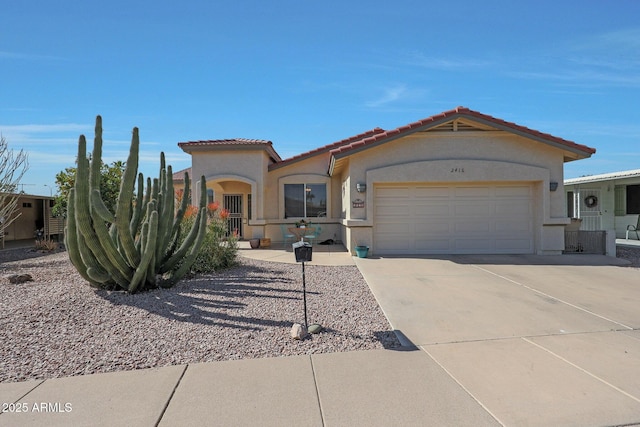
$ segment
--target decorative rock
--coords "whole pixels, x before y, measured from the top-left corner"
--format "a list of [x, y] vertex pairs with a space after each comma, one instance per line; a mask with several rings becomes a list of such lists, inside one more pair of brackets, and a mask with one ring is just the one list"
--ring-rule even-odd
[[316, 334], [322, 331], [323, 329], [323, 327], [321, 325], [317, 324], [311, 324], [313, 325], [309, 325], [308, 332], [311, 334]]
[[32, 275], [28, 274], [17, 274], [8, 276], [9, 283], [15, 284], [19, 284], [24, 283], [29, 281], [33, 281]]
[[307, 331], [305, 327], [302, 325], [297, 323], [292, 326], [291, 333], [291, 337], [298, 340], [304, 339], [307, 335]]

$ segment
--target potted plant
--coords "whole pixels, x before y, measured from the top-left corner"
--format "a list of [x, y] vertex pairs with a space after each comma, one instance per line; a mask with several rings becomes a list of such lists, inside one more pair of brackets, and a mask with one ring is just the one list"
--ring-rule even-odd
[[363, 245], [358, 245], [355, 247], [356, 255], [360, 258], [366, 258], [368, 254], [369, 246]]

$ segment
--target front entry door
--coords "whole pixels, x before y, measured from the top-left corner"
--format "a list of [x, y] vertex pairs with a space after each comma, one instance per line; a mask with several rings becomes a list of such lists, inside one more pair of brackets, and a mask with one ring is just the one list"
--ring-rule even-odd
[[602, 214], [601, 209], [600, 190], [596, 189], [580, 189], [579, 195], [580, 199], [580, 217], [582, 220], [581, 230], [588, 231], [594, 231], [601, 230], [601, 218]]
[[243, 233], [242, 228], [242, 195], [229, 195], [225, 194], [223, 202], [224, 202], [224, 208], [229, 211], [229, 216], [227, 222], [227, 236], [231, 235], [235, 233], [238, 237], [242, 237]]

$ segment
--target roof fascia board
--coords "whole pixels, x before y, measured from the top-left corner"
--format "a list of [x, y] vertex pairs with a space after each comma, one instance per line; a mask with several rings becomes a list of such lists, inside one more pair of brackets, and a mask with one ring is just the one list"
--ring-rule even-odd
[[343, 153], [336, 153], [332, 155], [332, 158], [340, 159], [367, 149], [372, 148], [391, 141], [411, 135], [418, 132], [422, 132], [454, 120], [461, 115], [458, 112], [457, 114], [441, 118], [420, 126], [403, 130], [372, 143], [353, 148], [348, 150]]
[[186, 153], [190, 154], [193, 152], [220, 151], [263, 151], [275, 162], [280, 162], [281, 158], [273, 148], [271, 145], [261, 144], [212, 144], [208, 145], [204, 144], [198, 144], [190, 145], [186, 143], [180, 146]]
[[544, 143], [553, 147], [576, 154], [583, 156], [587, 158], [591, 156], [591, 153], [582, 150], [576, 147], [572, 147], [531, 133], [492, 121], [484, 119], [484, 118], [460, 114], [462, 116], [473, 121], [493, 127], [506, 132], [510, 133], [529, 139]]
[[564, 185], [575, 185], [593, 183], [599, 182], [614, 181], [619, 181], [623, 180], [630, 179], [640, 178], [640, 171], [639, 173], [626, 175], [604, 176], [598, 176], [596, 175], [588, 177], [583, 177], [568, 179], [564, 181]]

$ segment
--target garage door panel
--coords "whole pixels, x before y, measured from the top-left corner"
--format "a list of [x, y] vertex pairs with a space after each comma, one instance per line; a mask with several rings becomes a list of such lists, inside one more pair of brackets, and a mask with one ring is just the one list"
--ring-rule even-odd
[[440, 239], [416, 240], [415, 247], [416, 251], [425, 251], [443, 253], [450, 251], [450, 240], [447, 238], [443, 238]]
[[431, 186], [419, 184], [414, 186], [374, 186], [374, 250], [381, 254], [509, 253], [533, 253], [533, 240], [532, 187], [528, 185], [494, 185], [480, 186], [452, 184], [447, 186]]
[[409, 234], [411, 230], [410, 224], [406, 223], [383, 223], [381, 224], [377, 224], [377, 228], [379, 233], [384, 234]]
[[521, 220], [504, 220], [497, 224], [496, 225], [496, 231], [503, 233], [523, 233], [529, 235], [531, 228], [530, 222], [525, 222]]
[[492, 227], [490, 221], [471, 220], [466, 222], [455, 222], [454, 227], [455, 231], [460, 234], [477, 233], [481, 233], [485, 234], [491, 231]]
[[420, 222], [414, 223], [414, 230], [416, 234], [436, 235], [443, 234], [448, 235], [452, 230], [452, 225], [447, 219], [439, 221]]
[[454, 248], [458, 251], [467, 251], [471, 250], [476, 251], [482, 251], [488, 248], [493, 248], [493, 244], [491, 239], [483, 238], [461, 238], [459, 239], [454, 239]]
[[516, 250], [529, 251], [532, 249], [531, 245], [531, 241], [528, 239], [496, 239], [495, 244], [496, 249], [501, 250]]
[[467, 187], [464, 186], [460, 187], [454, 187], [454, 198], [463, 198], [467, 197], [474, 198], [487, 198], [490, 194], [490, 187]]
[[376, 244], [378, 244], [385, 248], [385, 253], [406, 253], [410, 250], [413, 250], [413, 248], [409, 246], [409, 239], [404, 239], [390, 238], [388, 239], [382, 239]]
[[517, 199], [513, 200], [500, 200], [495, 203], [495, 212], [503, 217], [508, 216], [512, 216], [519, 215], [529, 217], [529, 213], [530, 209], [527, 199]]
[[494, 212], [491, 205], [488, 202], [479, 200], [477, 203], [467, 201], [461, 202], [462, 201], [457, 201], [454, 207], [453, 213], [455, 217], [469, 217], [469, 218], [481, 216], [486, 216]]
[[423, 205], [422, 202], [420, 204], [414, 207], [413, 211], [416, 216], [424, 216], [428, 215], [439, 216], [448, 216], [450, 213], [450, 207], [448, 203], [437, 202], [432, 204], [424, 203]]
[[382, 199], [387, 198], [393, 199], [404, 198], [408, 198], [410, 191], [409, 187], [403, 187], [397, 186], [399, 187], [380, 187], [376, 188], [376, 196]]
[[528, 186], [499, 186], [495, 187], [495, 197], [521, 197], [524, 199], [528, 199], [531, 195], [531, 188]]
[[448, 199], [450, 196], [450, 187], [423, 187], [419, 186], [415, 188], [413, 193], [416, 198], [443, 198]]

